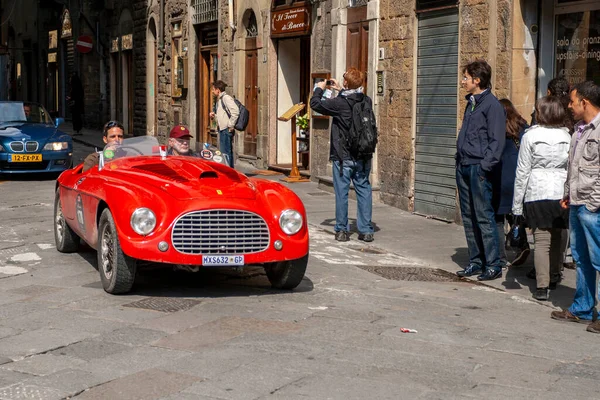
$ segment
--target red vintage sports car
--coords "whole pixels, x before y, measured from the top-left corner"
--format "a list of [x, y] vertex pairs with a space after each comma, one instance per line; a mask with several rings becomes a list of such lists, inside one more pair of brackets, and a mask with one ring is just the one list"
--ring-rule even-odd
[[100, 164], [83, 173], [81, 165], [62, 173], [57, 182], [54, 210], [54, 231], [57, 250], [65, 253], [77, 251], [81, 239], [97, 251], [98, 267], [104, 291], [115, 294], [128, 292], [133, 286], [138, 260], [192, 266], [240, 267], [246, 265], [263, 265], [272, 287], [283, 289], [294, 289], [303, 279], [308, 262], [309, 238], [304, 205], [297, 195], [281, 184], [263, 179], [250, 178], [225, 165], [223, 158], [216, 149], [204, 148], [198, 157], [168, 155], [153, 136], [144, 136], [124, 140], [120, 146], [109, 145], [99, 154]]

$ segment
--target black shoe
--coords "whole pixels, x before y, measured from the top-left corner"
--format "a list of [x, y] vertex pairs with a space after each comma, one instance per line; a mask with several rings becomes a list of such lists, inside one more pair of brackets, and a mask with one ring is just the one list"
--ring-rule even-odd
[[478, 282], [479, 281], [485, 281], [497, 279], [502, 277], [502, 271], [501, 267], [500, 269], [487, 268], [482, 274], [477, 277]]
[[339, 231], [335, 233], [335, 239], [336, 241], [345, 242], [350, 240], [349, 233], [346, 231]]
[[517, 266], [522, 264], [527, 260], [529, 253], [530, 255], [530, 249], [528, 244], [527, 246], [522, 249], [520, 249], [517, 255], [513, 261], [510, 263], [514, 266]]
[[365, 242], [370, 242], [374, 241], [374, 237], [373, 233], [368, 233], [364, 234], [360, 233], [358, 236], [358, 240], [361, 240]]
[[557, 284], [561, 282], [562, 280], [562, 273], [557, 273], [559, 274], [552, 274], [550, 277], [550, 282], [549, 287], [551, 290], [555, 290], [557, 288]]
[[526, 276], [527, 278], [535, 280], [536, 278], [536, 272], [535, 268], [531, 268], [526, 274]]
[[460, 277], [468, 277], [479, 274], [482, 272], [482, 268], [480, 266], [476, 265], [471, 265], [461, 271], [457, 271], [456, 274]]
[[537, 300], [543, 301], [547, 301], [549, 298], [549, 294], [550, 290], [547, 286], [546, 288], [537, 288], [534, 294], [533, 293], [533, 298], [535, 298]]

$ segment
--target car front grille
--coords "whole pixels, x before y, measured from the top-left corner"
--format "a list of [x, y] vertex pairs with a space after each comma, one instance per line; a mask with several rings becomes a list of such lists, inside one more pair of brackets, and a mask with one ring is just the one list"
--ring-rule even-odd
[[10, 147], [13, 152], [23, 152], [24, 148], [24, 144], [23, 142], [19, 142], [15, 141], [10, 143]]
[[175, 222], [172, 233], [172, 242], [175, 249], [181, 253], [190, 254], [226, 254], [230, 255], [254, 253], [266, 250], [269, 244], [269, 229], [263, 218], [251, 212], [236, 210], [219, 209], [215, 210], [195, 211], [184, 215]]
[[27, 142], [25, 147], [27, 152], [34, 152], [38, 150], [38, 142], [33, 141], [29, 141]]

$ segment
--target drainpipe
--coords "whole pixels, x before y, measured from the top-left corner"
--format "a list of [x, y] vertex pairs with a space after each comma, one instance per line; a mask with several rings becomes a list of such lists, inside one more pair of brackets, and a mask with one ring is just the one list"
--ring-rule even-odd
[[160, 0], [159, 19], [159, 49], [164, 52], [164, 25], [165, 21], [164, 17], [165, 9], [165, 0]]

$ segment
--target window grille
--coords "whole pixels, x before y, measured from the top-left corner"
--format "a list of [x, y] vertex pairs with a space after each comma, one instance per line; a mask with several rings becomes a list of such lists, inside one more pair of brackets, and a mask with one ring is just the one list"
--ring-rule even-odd
[[216, 21], [218, 17], [217, 10], [217, 0], [193, 0], [193, 6], [194, 12], [192, 20], [194, 24], [199, 24], [214, 21]]

